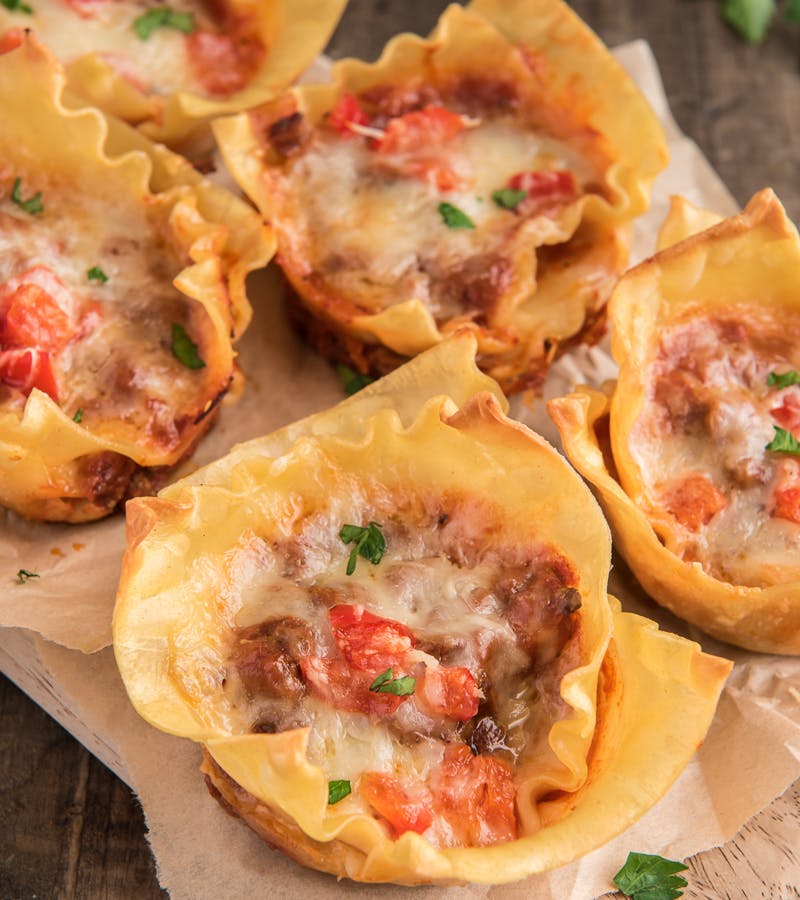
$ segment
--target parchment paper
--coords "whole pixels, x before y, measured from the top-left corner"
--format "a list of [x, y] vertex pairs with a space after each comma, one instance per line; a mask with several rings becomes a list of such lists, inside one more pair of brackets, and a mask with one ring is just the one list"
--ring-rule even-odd
[[[195, 744], [156, 732], [139, 719], [127, 702], [110, 649], [88, 656], [37, 640], [38, 663], [47, 669], [77, 716], [117, 752], [144, 807], [161, 882], [175, 900], [223, 900], [260, 895], [317, 900], [351, 895], [362, 900], [406, 897], [511, 900], [588, 900], [612, 889], [611, 878], [631, 849], [683, 858], [729, 840], [745, 821], [783, 792], [800, 774], [800, 659], [753, 654], [716, 643], [647, 601], [623, 565], [616, 565], [609, 588], [622, 599], [625, 607], [657, 619], [663, 626], [701, 641], [705, 649], [736, 660], [707, 740], [668, 794], [637, 824], [600, 849], [555, 872], [503, 887], [428, 888], [372, 887], [343, 883], [300, 867], [267, 848], [240, 823], [226, 815], [208, 795], [197, 768], [200, 756]], [[0, 599], [0, 624], [26, 626], [67, 647], [91, 651], [107, 645], [123, 525], [117, 519], [88, 527], [30, 526], [7, 514], [0, 528], [0, 572], [8, 572], [8, 586]], [[224, 409], [216, 430], [195, 460], [196, 465], [226, 451], [233, 442], [268, 431], [341, 399], [341, 390], [332, 369], [301, 345], [286, 327], [273, 280], [259, 275], [253, 299], [257, 317], [241, 346], [241, 361], [249, 380], [242, 403]], [[694, 145], [681, 135], [670, 116], [653, 57], [643, 42], [618, 49], [617, 55], [648, 95], [667, 128], [673, 162], [657, 184], [652, 211], [637, 228], [634, 253], [637, 260], [653, 251], [655, 232], [666, 211], [669, 193], [680, 193], [723, 214], [735, 210], [732, 198]], [[579, 381], [598, 383], [615, 372], [604, 347], [573, 353], [556, 364], [546, 387], [546, 396], [563, 393]], [[516, 413], [551, 438], [556, 437], [540, 403], [533, 408], [517, 400]], [[10, 582], [20, 566], [41, 572], [41, 579], [17, 587]]]

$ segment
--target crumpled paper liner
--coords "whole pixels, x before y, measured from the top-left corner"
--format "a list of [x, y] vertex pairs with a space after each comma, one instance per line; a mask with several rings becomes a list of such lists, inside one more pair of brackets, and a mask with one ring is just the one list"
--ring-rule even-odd
[[[800, 774], [800, 659], [752, 654], [713, 641], [647, 600], [622, 564], [612, 572], [610, 588], [630, 610], [655, 618], [662, 626], [701, 641], [705, 649], [736, 661], [706, 741], [668, 794], [634, 826], [598, 850], [559, 870], [502, 887], [414, 888], [357, 885], [304, 869], [268, 848], [241, 823], [227, 816], [208, 794], [198, 771], [200, 752], [195, 744], [157, 732], [140, 719], [127, 702], [110, 649], [87, 657], [21, 632], [0, 630], [0, 665], [24, 683], [28, 674], [33, 694], [137, 791], [144, 807], [161, 882], [175, 900], [227, 900], [268, 892], [272, 897], [323, 900], [348, 894], [362, 900], [407, 896], [469, 900], [588, 900], [612, 889], [611, 879], [631, 849], [683, 858], [729, 840], [745, 821], [783, 792]], [[0, 561], [8, 583], [0, 598], [0, 625], [21, 625], [75, 650], [94, 651], [109, 643], [111, 612], [123, 537], [120, 518], [78, 527], [30, 525], [8, 514], [0, 523]], [[232, 443], [270, 430], [336, 402], [343, 396], [333, 369], [302, 345], [286, 326], [273, 276], [259, 274], [252, 296], [256, 320], [240, 346], [242, 365], [249, 379], [241, 403], [224, 408], [219, 422], [192, 463], [198, 465], [226, 451]], [[652, 53], [642, 41], [618, 49], [617, 55], [646, 93], [665, 124], [673, 162], [656, 183], [653, 208], [637, 226], [633, 256], [638, 260], [653, 251], [656, 230], [666, 212], [669, 193], [681, 193], [697, 203], [727, 214], [737, 208], [726, 189], [692, 142], [682, 135], [671, 118]], [[603, 346], [576, 351], [556, 363], [546, 386], [546, 397], [566, 392], [579, 382], [598, 384], [616, 372]], [[513, 406], [518, 416], [555, 442], [556, 434], [540, 402], [532, 405], [517, 397]], [[16, 570], [25, 567], [42, 575], [24, 585], [13, 585]], [[770, 896], [784, 896], [777, 881]], [[689, 886], [685, 897], [703, 897]]]
[[[195, 743], [158, 732], [147, 725], [125, 700], [124, 690], [109, 648], [88, 657], [35, 638], [31, 655], [36, 655], [35, 667], [46, 672], [46, 681], [57, 686], [52, 703], [70, 711], [93, 735], [102, 735], [102, 744], [86, 740], [137, 792], [145, 811], [160, 881], [174, 900], [232, 900], [268, 892], [272, 897], [333, 900], [346, 894], [361, 900], [386, 900], [403, 897], [425, 900], [590, 900], [612, 889], [611, 879], [631, 849], [681, 859], [730, 839], [746, 821], [785, 789], [800, 774], [800, 658], [760, 656], [706, 641], [706, 649], [735, 657], [737, 665], [726, 687], [706, 741], [667, 795], [632, 827], [601, 848], [568, 866], [511, 885], [415, 888], [360, 885], [304, 869], [276, 851], [271, 851], [243, 823], [226, 815], [208, 793], [199, 772], [200, 752]], [[616, 570], [611, 585], [628, 609], [648, 615], [659, 611], [639, 597], [640, 593], [627, 570]], [[787, 845], [795, 843], [796, 824], [785, 826]], [[677, 626], [679, 621], [662, 610], [662, 627]], [[688, 887], [685, 897], [709, 897]], [[790, 895], [775, 892], [766, 895], [787, 900]], [[0, 634], [0, 665], [3, 639], [13, 633]]]

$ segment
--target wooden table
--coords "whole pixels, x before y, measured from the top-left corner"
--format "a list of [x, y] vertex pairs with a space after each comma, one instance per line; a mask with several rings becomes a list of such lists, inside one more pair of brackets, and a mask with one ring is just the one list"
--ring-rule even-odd
[[[684, 131], [696, 140], [741, 204], [761, 187], [772, 185], [795, 220], [800, 222], [800, 83], [797, 52], [800, 27], [777, 21], [762, 48], [749, 47], [720, 21], [718, 0], [576, 0], [571, 4], [611, 47], [638, 37], [648, 40], [656, 55], [675, 117]], [[128, 788], [5, 678], [0, 681], [0, 899], [29, 900], [36, 898], [136, 898], [140, 900], [166, 895], [157, 884], [140, 807]], [[776, 820], [800, 819], [800, 782], [756, 818], [727, 846], [691, 859], [687, 897], [787, 900], [800, 894], [800, 849], [790, 841], [785, 847], [771, 837]], [[427, 34], [446, 4], [443, 0], [352, 0], [327, 51], [334, 57], [350, 55], [374, 58], [387, 39], [401, 29]], [[779, 872], [786, 887], [770, 894], [763, 886]]]

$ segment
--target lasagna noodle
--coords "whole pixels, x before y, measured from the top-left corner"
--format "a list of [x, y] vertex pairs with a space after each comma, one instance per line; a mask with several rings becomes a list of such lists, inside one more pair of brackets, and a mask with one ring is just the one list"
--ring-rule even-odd
[[[405, 883], [512, 880], [572, 859], [616, 833], [644, 810], [678, 774], [707, 728], [728, 664], [701, 654], [695, 644], [658, 632], [652, 622], [621, 614], [605, 592], [610, 552], [608, 531], [591, 496], [550, 446], [501, 414], [505, 403], [496, 386], [475, 368], [473, 338], [461, 334], [332, 409], [245, 445], [153, 498], [128, 504], [128, 542], [114, 620], [115, 653], [127, 690], [138, 711], [156, 727], [200, 741], [238, 789], [208, 763], [212, 779], [261, 834], [307, 864], [361, 880]], [[357, 805], [327, 806], [327, 773], [310, 759], [308, 726], [270, 734], [251, 734], [252, 719], [234, 702], [224, 683], [231, 637], [240, 620], [248, 585], [262, 573], [287, 569], [281, 555], [294, 546], [288, 569], [299, 566], [305, 584], [311, 572], [342, 571], [348, 551], [337, 537], [339, 525], [389, 503], [401, 518], [407, 497], [446, 496], [472, 502], [483, 554], [505, 545], [527, 547], [542, 540], [564, 555], [575, 569], [581, 598], [579, 662], [556, 685], [565, 714], [556, 720], [518, 785], [517, 806], [523, 833], [520, 839], [490, 847], [438, 849], [411, 831], [392, 841], [381, 823]], [[670, 735], [662, 741], [646, 735], [651, 753], [641, 752], [643, 709]], [[503, 513], [488, 529], [486, 509]], [[469, 528], [464, 533], [464, 553], [470, 547]]]
[[[486, 3], [447, 9], [429, 40], [402, 34], [389, 43], [377, 64], [345, 59], [334, 66], [331, 83], [298, 88], [255, 113], [219, 120], [213, 127], [229, 169], [278, 231], [282, 265], [310, 319], [305, 325], [318, 349], [381, 373], [463, 327], [477, 336], [483, 365], [507, 390], [541, 385], [548, 360], [572, 339], [596, 339], [602, 331], [596, 327], [612, 281], [627, 259], [628, 223], [647, 208], [650, 182], [666, 162], [665, 138], [647, 103], [596, 37], [561, 2], [529, 0], [508, 6]], [[502, 111], [502, 91], [518, 91], [519, 108], [492, 118], [472, 117], [464, 133], [431, 151], [441, 156], [456, 152], [489, 160], [475, 182], [439, 195], [421, 178], [382, 178], [363, 138], [339, 138], [324, 122], [342, 98], [396, 89], [399, 97], [429, 88], [439, 92], [445, 104], [460, 93], [491, 109], [493, 92]], [[517, 216], [491, 202], [492, 187], [541, 158], [575, 172], [585, 190], [547, 215]], [[288, 163], [263, 136], [295, 114], [317, 131], [309, 146], [291, 147]], [[444, 227], [437, 209], [437, 196], [465, 210], [478, 227], [464, 230]], [[463, 279], [473, 307], [428, 294], [438, 283], [437, 268], [450, 292]], [[536, 251], [547, 244], [567, 247], [559, 257]]]
[[[80, 13], [64, 0], [40, 0], [32, 15], [0, 9], [0, 27], [32, 28], [39, 38], [51, 47], [67, 68], [70, 91], [78, 98], [138, 126], [151, 139], [185, 151], [207, 152], [210, 144], [209, 122], [218, 115], [233, 113], [269, 99], [290, 85], [313, 61], [323, 49], [344, 10], [345, 0], [266, 0], [229, 0], [208, 6], [222, 10], [221, 25], [224, 34], [226, 22], [249, 21], [253, 37], [264, 47], [264, 56], [248, 83], [228, 97], [216, 97], [205, 93], [189, 71], [184, 33], [170, 28], [156, 29], [146, 41], [140, 40], [130, 23], [144, 10], [140, 4], [112, 2]], [[190, 12], [195, 5], [199, 22], [207, 15], [199, 4], [187, 3], [174, 8]], [[149, 85], [140, 84], [140, 75], [149, 75]], [[129, 70], [135, 77], [126, 77]]]
[[[619, 381], [607, 395], [587, 390], [551, 402], [549, 408], [558, 425], [566, 451], [573, 463], [597, 488], [618, 545], [641, 584], [659, 603], [720, 639], [762, 652], [800, 653], [800, 584], [795, 573], [800, 527], [788, 521], [780, 524], [780, 541], [795, 542], [780, 564], [764, 541], [774, 545], [774, 528], [764, 530], [755, 519], [731, 524], [748, 536], [736, 548], [739, 579], [725, 578], [714, 567], [708, 550], [693, 551], [687, 560], [681, 557], [686, 532], [666, 509], [657, 488], [663, 473], [661, 442], [653, 416], [651, 380], [663, 336], [693, 328], [692, 323], [721, 322], [753, 340], [782, 345], [800, 321], [796, 277], [800, 255], [800, 239], [774, 194], [767, 189], [754, 197], [741, 215], [720, 222], [718, 217], [677, 200], [662, 232], [660, 254], [625, 275], [611, 302], [614, 329], [613, 352], [620, 365]], [[735, 487], [726, 515], [754, 516], [744, 499], [754, 492], [769, 490], [769, 484]], [[712, 455], [716, 469], [728, 457], [748, 457], [752, 434], [739, 452], [724, 441]], [[770, 368], [769, 353], [759, 364], [747, 360], [747, 368], [767, 383], [762, 367]], [[771, 434], [758, 443], [763, 424], [751, 423], [760, 455]], [[737, 394], [728, 388], [714, 403], [734, 402]], [[736, 353], [750, 353], [742, 336], [736, 338]], [[782, 463], [778, 453], [763, 463], [767, 470]], [[701, 463], [687, 455], [674, 462], [692, 467]], [[707, 523], [699, 527], [701, 541], [708, 530]], [[719, 371], [729, 371], [722, 354]], [[730, 345], [719, 340], [715, 353]], [[610, 447], [604, 437], [610, 427]], [[681, 454], [693, 445], [687, 440]], [[770, 507], [767, 497], [759, 505]]]
[[[213, 418], [213, 405], [229, 386], [235, 365], [230, 336], [239, 337], [251, 318], [244, 286], [246, 274], [265, 263], [273, 251], [272, 235], [245, 205], [199, 176], [184, 160], [151, 143], [119, 122], [109, 122], [96, 110], [67, 108], [63, 102], [64, 75], [52, 57], [31, 38], [0, 58], [1, 88], [6, 119], [1, 146], [5, 185], [18, 178], [25, 191], [42, 193], [44, 212], [32, 215], [14, 208], [6, 196], [4, 255], [7, 267], [49, 266], [76, 296], [91, 295], [102, 305], [103, 314], [92, 353], [108, 361], [128, 359], [133, 367], [151, 358], [152, 390], [181, 417], [190, 416], [177, 437], [163, 437], [123, 410], [131, 395], [119, 394], [116, 414], [114, 394], [102, 401], [101, 412], [77, 422], [44, 393], [34, 388], [23, 407], [7, 402], [0, 412], [0, 439], [5, 448], [2, 465], [2, 503], [34, 517], [77, 519], [95, 518], [111, 510], [80, 496], [81, 466], [96, 454], [118, 453], [142, 467], [172, 466], [188, 452]], [[202, 348], [205, 368], [184, 377], [180, 365], [172, 383], [159, 383], [159, 369], [175, 365], [168, 349], [153, 347], [146, 300], [179, 313]], [[91, 368], [75, 356], [75, 366], [64, 374], [67, 395], [106, 397], [113, 385], [99, 382], [92, 388]], [[105, 248], [105, 267], [120, 267], [106, 285], [88, 283], [86, 271], [100, 260], [81, 256]], [[136, 324], [126, 324], [126, 304], [141, 304], [143, 347], [136, 347]], [[162, 343], [169, 347], [169, 313], [164, 312]], [[106, 225], [110, 209], [119, 223], [117, 237]], [[85, 339], [79, 337], [62, 351], [73, 356]], [[18, 269], [4, 272], [4, 280], [24, 274]], [[103, 352], [104, 334], [111, 345]], [[156, 362], [166, 352], [164, 365]]]

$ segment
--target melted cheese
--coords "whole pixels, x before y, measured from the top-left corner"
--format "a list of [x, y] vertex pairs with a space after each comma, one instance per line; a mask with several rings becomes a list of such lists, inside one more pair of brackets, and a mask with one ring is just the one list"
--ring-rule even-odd
[[[663, 535], [668, 547], [689, 561], [697, 561], [710, 575], [733, 584], [762, 586], [800, 578], [800, 524], [773, 516], [773, 495], [786, 456], [764, 449], [774, 436], [776, 421], [771, 412], [787, 393], [767, 386], [768, 373], [794, 367], [781, 353], [769, 357], [751, 344], [721, 339], [711, 320], [703, 318], [671, 327], [662, 338], [659, 357], [651, 368], [647, 403], [631, 435], [631, 451], [644, 477], [651, 504], [663, 522], [659, 507], [668, 486], [694, 472], [704, 475], [724, 494], [728, 504], [694, 532], [677, 524], [663, 527]], [[658, 383], [666, 381], [687, 358], [700, 383], [694, 396], [699, 410], [688, 423], [672, 422], [655, 396]]]
[[[485, 119], [431, 152], [460, 176], [460, 187], [444, 192], [422, 178], [402, 173], [406, 159], [400, 154], [375, 153], [364, 141], [320, 130], [314, 143], [285, 176], [285, 188], [291, 195], [283, 215], [299, 233], [299, 242], [309, 247], [311, 267], [322, 275], [333, 289], [373, 312], [413, 297], [421, 300], [438, 320], [465, 312], [462, 305], [447, 289], [448, 276], [474, 257], [514, 254], [509, 245], [520, 225], [520, 217], [494, 204], [491, 193], [506, 186], [513, 174], [541, 169], [566, 169], [572, 172], [579, 186], [592, 177], [586, 162], [569, 145], [528, 129], [509, 118]], [[475, 224], [475, 229], [451, 228], [444, 223], [438, 207], [443, 200], [461, 209]]]
[[[283, 619], [299, 620], [313, 632], [316, 646], [310, 656], [338, 657], [327, 613], [337, 604], [361, 604], [371, 613], [407, 625], [415, 636], [415, 648], [407, 655], [411, 665], [438, 666], [437, 648], [446, 647], [446, 666], [466, 666], [479, 684], [486, 684], [487, 670], [495, 692], [503, 695], [492, 714], [505, 730], [509, 759], [522, 758], [546, 736], [565, 710], [558, 695], [560, 676], [554, 674], [560, 663], [535, 667], [520, 646], [507, 617], [508, 598], [496, 586], [512, 567], [524, 566], [530, 572], [554, 559], [552, 550], [536, 542], [471, 558], [454, 558], [453, 546], [465, 547], [476, 524], [474, 508], [460, 510], [456, 504], [445, 525], [394, 509], [375, 507], [359, 510], [359, 517], [382, 522], [388, 549], [377, 566], [360, 557], [352, 576], [344, 574], [351, 548], [341, 542], [336, 508], [295, 520], [292, 531], [264, 539], [246, 534], [235, 551], [227, 555], [228, 584], [236, 584], [236, 597], [226, 596], [223, 603], [235, 611], [231, 622], [232, 636], [246, 628]], [[380, 772], [425, 781], [440, 763], [447, 741], [459, 740], [459, 724], [431, 713], [409, 697], [393, 713], [377, 717], [330, 707], [311, 690], [298, 699], [246, 691], [236, 667], [236, 640], [233, 636], [224, 681], [217, 680], [217, 698], [227, 708], [226, 724], [233, 732], [259, 730], [266, 721], [268, 730], [310, 726], [308, 757], [332, 780], [346, 778], [355, 784], [364, 772]], [[347, 802], [365, 812], [370, 808], [355, 795]], [[490, 669], [486, 661], [490, 651], [495, 659]], [[447, 837], [430, 834], [435, 843]]]
[[[75, 335], [65, 348], [51, 357], [59, 392], [59, 405], [71, 415], [81, 408], [83, 427], [101, 432], [105, 420], [120, 420], [141, 433], [140, 440], [168, 444], [177, 439], [177, 416], [196, 415], [205, 400], [202, 370], [189, 370], [172, 355], [171, 323], [181, 323], [191, 334], [194, 303], [174, 288], [170, 282], [183, 266], [161, 239], [143, 204], [111, 203], [100, 191], [95, 195], [84, 185], [80, 190], [40, 177], [35, 183], [25, 180], [24, 193], [43, 192], [44, 211], [34, 217], [13, 206], [9, 198], [10, 184], [5, 184], [0, 205], [0, 284], [6, 284], [36, 266], [46, 266], [61, 280], [71, 301], [70, 320], [78, 323]], [[97, 265], [109, 278], [105, 284], [88, 280], [87, 271]], [[62, 296], [57, 297], [61, 308], [66, 305]]]
[[[33, 15], [9, 12], [0, 6], [0, 30], [10, 27], [32, 28], [37, 37], [51, 49], [63, 64], [67, 65], [85, 55], [97, 52], [118, 72], [146, 92], [167, 94], [177, 90], [186, 90], [201, 94], [205, 93], [200, 82], [196, 78], [189, 63], [185, 34], [175, 29], [166, 27], [156, 28], [145, 41], [138, 37], [133, 26], [134, 21], [149, 9], [161, 5], [140, 0], [100, 0], [91, 6], [91, 14], [81, 15], [65, 0], [34, 0]], [[197, 28], [215, 28], [202, 4], [188, 0], [175, 0], [168, 4], [171, 10], [193, 12]]]

